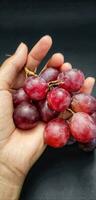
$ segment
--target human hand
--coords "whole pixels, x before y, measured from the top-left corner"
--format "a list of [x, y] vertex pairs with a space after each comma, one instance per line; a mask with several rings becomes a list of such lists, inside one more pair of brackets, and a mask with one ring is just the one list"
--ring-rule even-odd
[[[50, 48], [52, 44], [52, 40], [49, 36], [45, 36], [34, 46], [28, 55], [28, 50], [26, 45], [22, 43], [18, 48], [14, 55], [7, 59], [2, 65], [0, 71], [0, 172], [1, 180], [13, 186], [18, 186], [18, 187], [22, 186], [24, 180], [29, 170], [43, 152], [46, 147], [44, 143], [43, 137], [43, 133], [45, 125], [44, 123], [39, 123], [36, 127], [31, 130], [25, 131], [20, 130], [15, 127], [12, 116], [13, 114], [13, 105], [12, 98], [11, 89], [16, 89], [22, 87], [25, 79], [24, 67], [26, 66], [30, 69], [34, 71], [40, 63], [47, 53]], [[53, 66], [54, 67], [59, 67], [62, 71], [70, 69], [72, 67], [69, 63], [64, 63], [64, 59], [62, 54], [54, 54], [47, 64], [46, 63], [47, 67]], [[94, 84], [94, 78], [87, 78], [85, 81], [83, 88], [82, 86], [82, 91], [89, 93], [91, 92]]]
[[[24, 69], [25, 65], [29, 69], [34, 71], [40, 63], [47, 53], [50, 48], [52, 44], [52, 39], [48, 36], [44, 36], [33, 48], [28, 55], [28, 50], [26, 45], [22, 43], [18, 48], [14, 54], [3, 63], [0, 69], [0, 182], [5, 184], [12, 189], [18, 186], [18, 192], [22, 184], [27, 173], [30, 168], [43, 152], [46, 146], [44, 144], [43, 137], [44, 123], [39, 123], [38, 126], [31, 130], [27, 131], [23, 131], [16, 128], [14, 124], [12, 116], [13, 114], [13, 106], [11, 90], [20, 88], [23, 84], [25, 79], [25, 74]], [[46, 66], [60, 67], [64, 62], [64, 57], [60, 54], [54, 54], [48, 62]], [[4, 194], [7, 195], [6, 192], [4, 192], [2, 197], [1, 191], [3, 191], [2, 185], [0, 188], [0, 194], [1, 194], [0, 198], [5, 200], [7, 196], [4, 197]], [[5, 187], [4, 190], [5, 191]]]

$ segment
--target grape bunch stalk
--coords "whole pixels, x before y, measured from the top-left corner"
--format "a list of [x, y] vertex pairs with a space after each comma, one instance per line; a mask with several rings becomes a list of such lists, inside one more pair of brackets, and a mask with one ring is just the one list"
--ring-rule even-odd
[[[14, 111], [13, 116], [14, 122], [17, 128], [25, 130], [31, 129], [36, 126], [39, 121], [42, 121], [46, 123], [44, 134], [44, 140], [45, 144], [55, 148], [63, 147], [67, 144], [72, 144], [77, 141], [79, 147], [83, 150], [87, 152], [95, 150], [96, 144], [96, 98], [88, 94], [82, 93], [81, 89], [84, 83], [85, 77], [82, 71], [74, 68], [64, 72], [61, 72], [57, 69], [53, 67], [45, 68], [38, 75], [30, 72], [31, 71], [26, 71], [27, 76], [25, 81], [23, 87], [13, 92], [13, 97]], [[67, 112], [71, 113], [67, 116], [66, 114]]]

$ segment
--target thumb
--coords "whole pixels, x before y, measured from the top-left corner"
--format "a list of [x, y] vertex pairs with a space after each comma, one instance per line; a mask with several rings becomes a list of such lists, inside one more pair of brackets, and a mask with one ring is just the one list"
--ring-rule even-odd
[[27, 46], [23, 43], [21, 43], [14, 54], [14, 55], [11, 56], [11, 57], [6, 60], [5, 61], [2, 65], [0, 69], [0, 89], [3, 90], [8, 90], [12, 85], [14, 81], [14, 80], [18, 74], [24, 66], [26, 63], [27, 58], [28, 50]]

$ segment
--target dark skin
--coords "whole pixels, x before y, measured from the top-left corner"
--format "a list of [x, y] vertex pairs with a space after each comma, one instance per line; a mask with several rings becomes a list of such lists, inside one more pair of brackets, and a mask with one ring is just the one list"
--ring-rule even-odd
[[[20, 191], [25, 178], [28, 172], [33, 165], [45, 150], [46, 146], [44, 143], [43, 134], [44, 129], [45, 125], [44, 123], [39, 123], [36, 127], [31, 130], [26, 131], [17, 129], [14, 124], [12, 116], [13, 114], [13, 106], [11, 90], [20, 88], [23, 84], [25, 79], [25, 75], [24, 68], [26, 66], [32, 71], [36, 70], [40, 63], [46, 55], [50, 48], [52, 44], [52, 40], [50, 36], [43, 36], [39, 41], [32, 49], [28, 54], [28, 47], [23, 43], [19, 46], [15, 53], [3, 63], [0, 69], [0, 200], [5, 199], [3, 200], [13, 199], [17, 200], [19, 197]], [[72, 68], [71, 63], [64, 63], [64, 58], [62, 54], [56, 52], [50, 59], [47, 63], [46, 68], [51, 66], [59, 68], [62, 72]], [[83, 86], [81, 90], [87, 93], [91, 93], [94, 85], [94, 78], [88, 77], [85, 81]]]

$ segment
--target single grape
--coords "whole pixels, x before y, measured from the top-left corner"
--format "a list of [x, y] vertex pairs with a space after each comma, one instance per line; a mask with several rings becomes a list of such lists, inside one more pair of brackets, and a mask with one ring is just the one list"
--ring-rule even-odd
[[21, 88], [15, 91], [14, 92], [12, 95], [13, 96], [13, 100], [14, 106], [16, 106], [20, 104], [21, 102], [26, 101], [30, 101], [30, 99], [28, 95], [27, 95], [23, 89], [24, 88]]
[[96, 112], [94, 112], [91, 116], [93, 119], [96, 125]]
[[73, 69], [72, 69], [68, 70], [69, 71], [59, 73], [58, 77], [58, 81], [62, 83], [60, 83], [60, 87], [61, 87], [65, 89], [70, 92], [77, 92], [79, 89], [80, 91], [80, 89], [84, 82], [84, 78], [85, 80], [83, 72], [79, 71], [81, 70]]
[[95, 150], [96, 146], [96, 137], [94, 138], [90, 141], [90, 142], [85, 144], [83, 143], [79, 143], [79, 148], [84, 151], [86, 152], [90, 152], [94, 150]]
[[40, 77], [37, 77], [31, 76], [29, 77], [25, 80], [24, 89], [27, 94], [31, 99], [36, 100], [41, 100], [45, 98], [48, 90], [48, 85], [44, 79]]
[[52, 109], [58, 112], [64, 112], [69, 106], [71, 101], [71, 97], [69, 93], [64, 89], [62, 88], [57, 87], [53, 88], [50, 92], [49, 90], [47, 97], [48, 103], [51, 109]]
[[55, 111], [51, 109], [48, 105], [48, 103], [46, 99], [44, 100], [38, 101], [38, 106], [40, 113], [41, 118], [44, 122], [48, 122], [50, 120], [54, 118], [58, 115], [58, 112]]
[[79, 112], [77, 113], [75, 113], [72, 117], [70, 123], [70, 129], [71, 133], [75, 139], [79, 142], [84, 143], [89, 143], [95, 136], [96, 138], [96, 126], [91, 116], [90, 117], [87, 113]]
[[55, 68], [51, 67], [49, 68], [48, 68], [41, 72], [40, 77], [44, 79], [46, 82], [50, 82], [56, 80], [59, 73], [59, 70]]
[[72, 97], [72, 101], [71, 104], [72, 110], [76, 112], [84, 112], [90, 114], [91, 114], [96, 111], [96, 99], [92, 96], [88, 94], [82, 93], [78, 94], [77, 94]]
[[17, 128], [23, 129], [25, 130], [30, 129], [36, 126], [37, 122], [39, 119], [39, 113], [36, 107], [33, 105], [27, 102], [23, 102], [17, 106], [14, 111], [13, 116], [14, 122]]
[[68, 126], [67, 122], [64, 121], [64, 119], [56, 118], [54, 119], [49, 122], [48, 123], [45, 128], [44, 134], [44, 138], [45, 144], [47, 144], [52, 147], [56, 148], [63, 147], [67, 142], [70, 136], [69, 126]]

